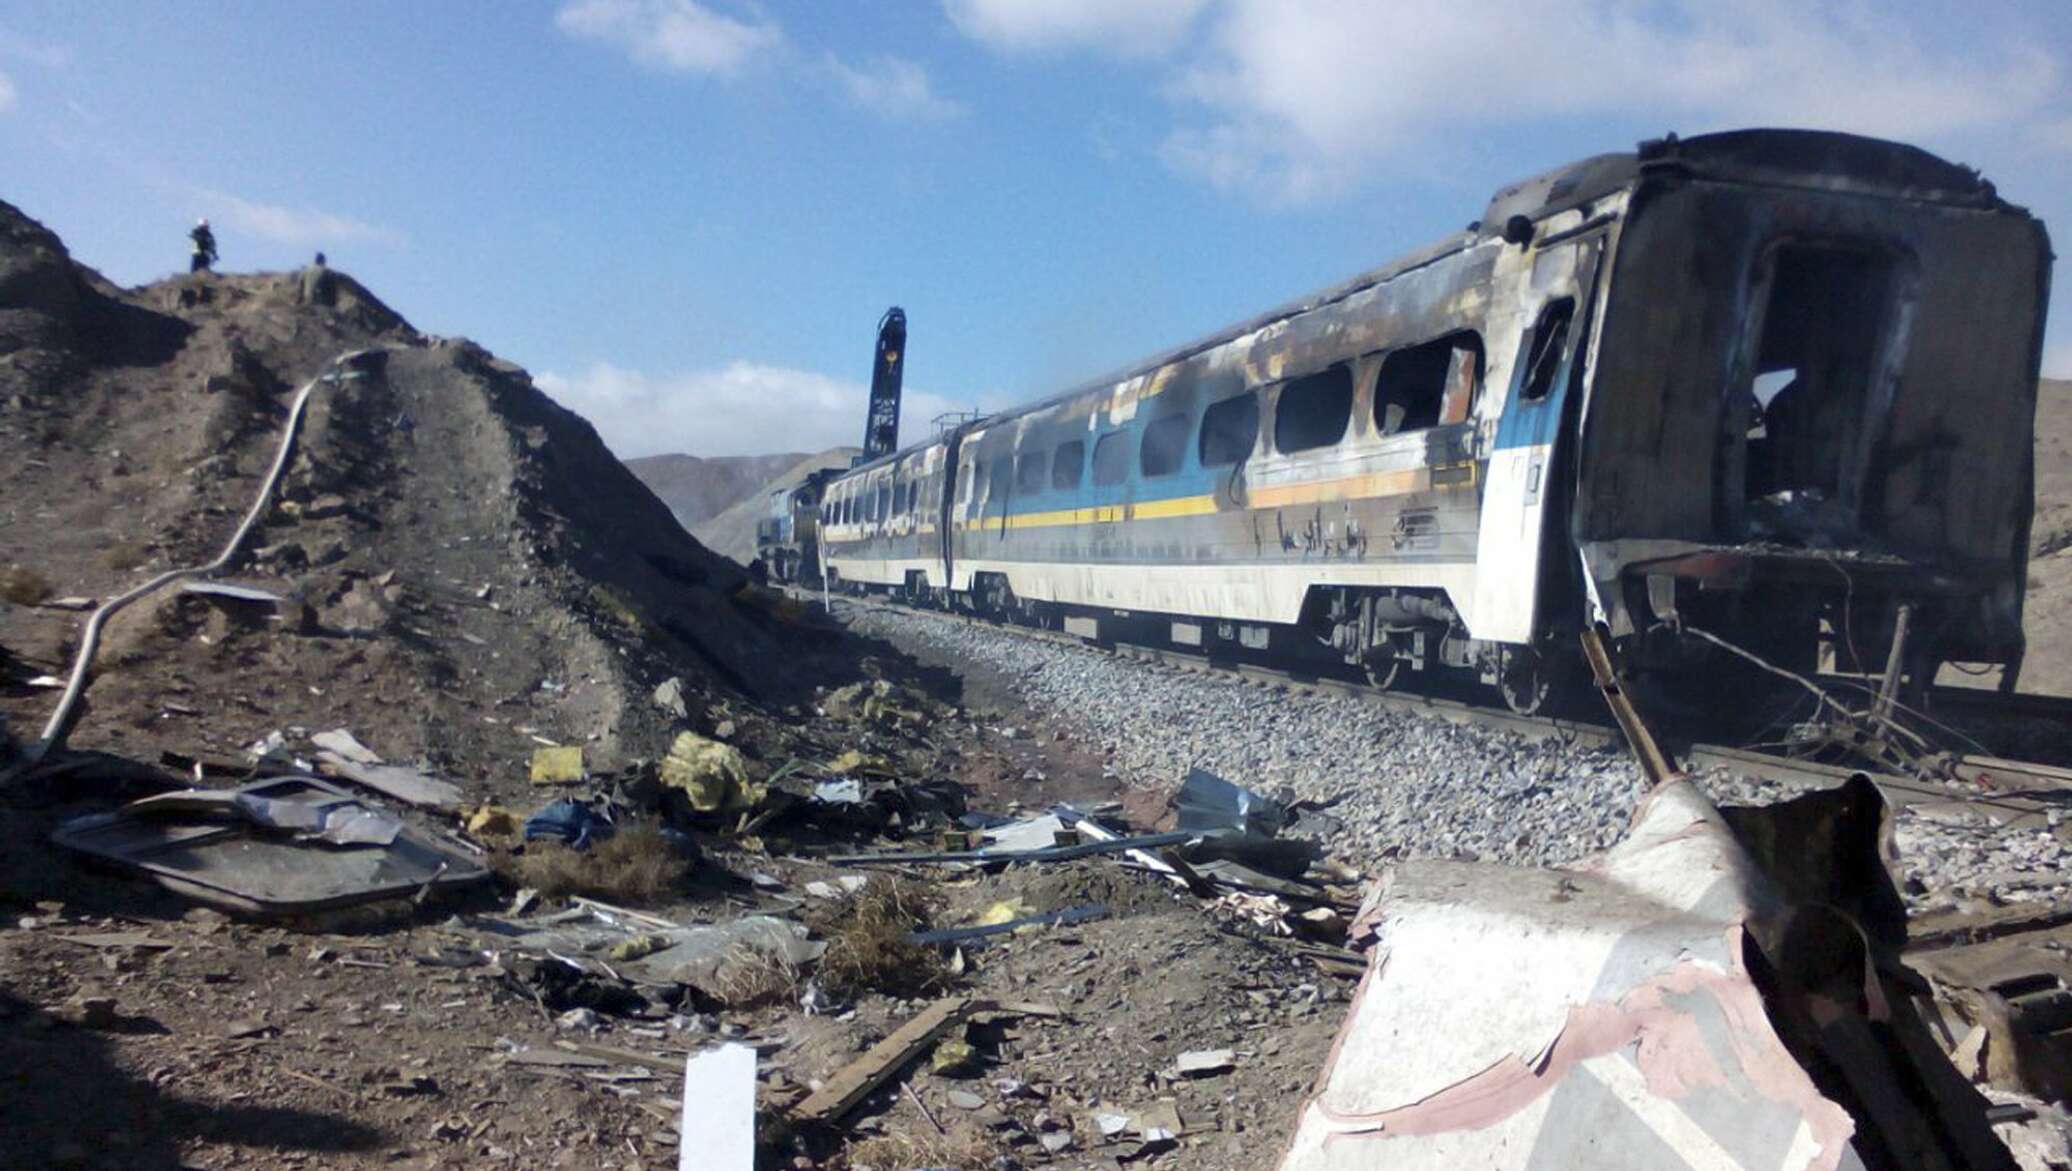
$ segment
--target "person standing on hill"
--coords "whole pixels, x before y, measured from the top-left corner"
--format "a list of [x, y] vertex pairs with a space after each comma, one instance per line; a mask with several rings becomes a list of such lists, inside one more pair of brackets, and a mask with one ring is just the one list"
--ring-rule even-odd
[[217, 246], [207, 219], [203, 218], [197, 221], [195, 228], [190, 231], [189, 235], [192, 245], [190, 273], [208, 271], [217, 258]]

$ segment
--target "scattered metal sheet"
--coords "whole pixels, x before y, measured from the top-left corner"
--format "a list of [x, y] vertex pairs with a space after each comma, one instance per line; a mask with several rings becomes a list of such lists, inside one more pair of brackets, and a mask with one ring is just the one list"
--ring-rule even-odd
[[154, 795], [130, 803], [123, 812], [134, 817], [160, 817], [193, 814], [241, 818], [263, 828], [290, 832], [303, 840], [322, 840], [338, 845], [390, 845], [401, 832], [403, 823], [392, 815], [365, 806], [355, 797], [343, 794], [333, 799], [293, 799], [262, 796], [241, 790], [188, 789]]
[[309, 741], [319, 749], [356, 764], [367, 765], [379, 765], [383, 763], [382, 758], [357, 739], [349, 730], [342, 728], [313, 734]]
[[1915, 1012], [1882, 907], [1898, 904], [1876, 850], [1884, 805], [1868, 784], [1735, 813], [1733, 825], [1687, 781], [1672, 778], [1646, 796], [1625, 841], [1568, 869], [1524, 869], [1426, 860], [1396, 866], [1373, 888], [1353, 936], [1373, 940], [1369, 969], [1281, 1162], [1281, 1171], [1369, 1168], [1819, 1168], [2013, 1168], [2013, 1161], [1985, 1121], [1986, 1101], [1958, 1075]]
[[181, 583], [179, 592], [240, 602], [271, 605], [278, 605], [284, 600], [281, 595], [265, 590], [218, 581], [190, 579]]
[[1245, 834], [1272, 837], [1286, 825], [1287, 813], [1279, 803], [1255, 791], [1235, 784], [1200, 768], [1192, 768], [1171, 802], [1177, 817], [1177, 828], [1200, 832], [1232, 830]]
[[316, 763], [323, 771], [412, 806], [441, 811], [452, 811], [460, 808], [464, 795], [459, 786], [424, 774], [412, 769], [392, 765], [359, 763], [325, 750], [317, 754]]
[[[331, 824], [332, 811], [364, 809], [353, 795], [313, 777], [282, 777], [223, 792], [224, 798], [177, 794], [186, 804], [155, 797], [159, 807], [85, 816], [64, 823], [52, 837], [60, 845], [115, 864], [147, 872], [169, 888], [202, 902], [255, 914], [292, 914], [415, 894], [425, 889], [459, 886], [488, 879], [489, 871], [477, 862], [441, 849], [415, 830], [402, 825], [386, 843], [341, 845], [307, 837]], [[350, 816], [346, 823], [368, 824]]]
[[[751, 915], [722, 924], [681, 926], [644, 916], [635, 918], [599, 909], [593, 904], [537, 919], [515, 920], [486, 916], [469, 917], [464, 924], [515, 949], [548, 955], [587, 972], [649, 984], [707, 984], [737, 949], [759, 952], [799, 967], [814, 962], [826, 950], [826, 944], [808, 939], [805, 925], [768, 915]], [[642, 942], [636, 949], [619, 947], [635, 939]], [[612, 958], [612, 949], [620, 948], [619, 957]]]
[[877, 865], [932, 864], [956, 862], [1052, 862], [1113, 853], [1136, 853], [1146, 849], [1174, 845], [1192, 840], [1195, 835], [1190, 832], [1174, 832], [1086, 842], [1075, 845], [1023, 850], [1004, 850], [992, 848], [964, 851], [835, 855], [820, 860], [832, 865]]

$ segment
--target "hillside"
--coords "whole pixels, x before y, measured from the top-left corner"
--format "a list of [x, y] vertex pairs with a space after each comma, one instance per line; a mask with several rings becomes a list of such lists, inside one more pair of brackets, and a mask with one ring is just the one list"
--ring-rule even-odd
[[373, 347], [386, 353], [364, 376], [323, 385], [313, 396], [280, 492], [230, 576], [282, 598], [278, 607], [215, 601], [167, 590], [112, 621], [74, 744], [151, 762], [164, 751], [224, 759], [276, 729], [348, 727], [385, 758], [425, 761], [487, 794], [523, 792], [526, 762], [541, 739], [586, 745], [594, 768], [659, 757], [675, 730], [647, 696], [666, 677], [684, 678], [694, 725], [707, 706], [746, 698], [782, 701], [798, 692], [796, 634], [735, 603], [741, 569], [703, 549], [583, 421], [536, 389], [526, 372], [468, 341], [424, 336], [347, 275], [334, 272], [328, 303], [305, 303], [298, 274], [199, 275], [123, 291], [72, 260], [56, 235], [0, 202], [0, 464], [10, 471], [0, 510], [0, 713], [19, 735], [34, 735], [55, 699], [29, 679], [66, 672], [84, 615], [35, 603], [66, 596], [107, 599], [168, 568], [208, 562], [237, 525], [275, 455], [290, 399], [341, 352]]
[[797, 452], [754, 456], [700, 457], [683, 454], [669, 454], [629, 459], [624, 465], [636, 475], [667, 505], [687, 530], [719, 515], [807, 456]]
[[772, 491], [797, 485], [809, 474], [820, 469], [847, 467], [860, 448], [840, 447], [808, 456], [792, 457], [793, 463], [754, 488], [724, 511], [702, 523], [691, 526], [693, 534], [710, 550], [744, 565], [755, 556], [755, 535], [757, 523], [765, 514], [767, 497]]

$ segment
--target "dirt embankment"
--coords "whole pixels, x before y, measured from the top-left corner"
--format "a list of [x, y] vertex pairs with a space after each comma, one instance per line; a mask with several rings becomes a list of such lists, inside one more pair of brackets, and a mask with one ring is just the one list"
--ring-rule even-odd
[[767, 515], [768, 495], [777, 490], [796, 486], [813, 472], [831, 468], [847, 468], [860, 449], [842, 447], [794, 459], [793, 463], [755, 488], [719, 514], [692, 527], [693, 532], [709, 549], [744, 565], [756, 554], [755, 534], [758, 522]]
[[71, 742], [149, 761], [164, 751], [226, 757], [275, 728], [347, 726], [388, 759], [424, 761], [491, 794], [520, 785], [535, 736], [588, 746], [597, 769], [660, 755], [677, 728], [647, 697], [668, 676], [686, 680], [689, 726], [782, 707], [815, 681], [802, 635], [734, 597], [743, 573], [686, 535], [664, 504], [607, 451], [590, 425], [537, 390], [526, 372], [467, 341], [422, 335], [350, 277], [333, 271], [313, 290], [296, 274], [200, 275], [122, 291], [69, 258], [61, 241], [13, 207], [0, 203], [0, 463], [9, 473], [0, 508], [0, 568], [10, 575], [0, 611], [0, 709], [18, 736], [34, 735], [55, 697], [31, 679], [66, 672], [84, 615], [40, 604], [59, 597], [108, 598], [168, 568], [208, 561], [234, 529], [273, 459], [293, 393], [344, 350], [385, 348], [385, 373], [323, 385], [314, 395], [281, 491], [232, 576], [284, 599], [274, 608], [168, 593], [124, 612], [111, 625], [87, 711]]

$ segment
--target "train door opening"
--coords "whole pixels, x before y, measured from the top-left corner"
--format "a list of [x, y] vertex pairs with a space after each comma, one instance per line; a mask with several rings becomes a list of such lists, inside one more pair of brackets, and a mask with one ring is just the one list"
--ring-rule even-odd
[[1740, 477], [1717, 496], [1732, 512], [1724, 528], [1737, 538], [1775, 540], [1793, 544], [1852, 545], [1860, 543], [1860, 473], [1881, 412], [1875, 409], [1892, 320], [1897, 265], [1891, 256], [1858, 248], [1794, 243], [1774, 248], [1757, 274], [1760, 311], [1751, 322], [1750, 382], [1732, 396], [1726, 429], [1724, 471]]

